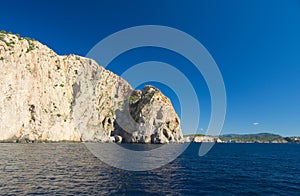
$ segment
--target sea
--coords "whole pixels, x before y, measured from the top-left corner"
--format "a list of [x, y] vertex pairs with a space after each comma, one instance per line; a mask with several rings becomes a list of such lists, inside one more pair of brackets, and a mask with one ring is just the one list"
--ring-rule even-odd
[[[161, 167], [148, 171], [128, 171], [116, 168], [106, 164], [89, 151], [85, 144], [79, 143], [36, 143], [30, 144], [0, 143], [0, 195], [87, 195], [300, 195], [300, 144], [226, 144], [218, 143], [204, 156], [197, 156], [201, 143], [192, 143], [181, 155], [171, 162]], [[127, 144], [126, 148], [131, 147], [138, 148], [142, 145], [132, 144]]]

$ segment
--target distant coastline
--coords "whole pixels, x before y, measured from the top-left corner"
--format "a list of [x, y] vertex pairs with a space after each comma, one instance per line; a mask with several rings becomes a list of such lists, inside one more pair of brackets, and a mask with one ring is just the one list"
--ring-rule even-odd
[[196, 134], [184, 135], [184, 138], [185, 142], [207, 142], [228, 143], [299, 143], [300, 145], [300, 136], [296, 136], [286, 137], [279, 135], [271, 133], [260, 133], [256, 134], [228, 134], [217, 136], [212, 136], [201, 134]]

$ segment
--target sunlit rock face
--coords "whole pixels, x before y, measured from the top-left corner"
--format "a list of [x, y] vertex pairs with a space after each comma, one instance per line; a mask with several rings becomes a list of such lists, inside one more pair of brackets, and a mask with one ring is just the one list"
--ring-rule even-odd
[[[122, 78], [100, 66], [93, 60], [75, 55], [61, 56], [39, 42], [28, 38], [21, 38], [14, 34], [0, 33], [0, 135], [0, 140], [5, 141], [95, 141], [105, 142], [110, 141], [153, 143], [167, 143], [171, 141], [180, 141], [182, 136], [179, 119], [172, 106], [171, 102], [157, 89], [153, 87], [145, 87], [143, 91], [138, 93], [139, 99], [132, 102], [132, 87]], [[117, 113], [127, 113], [132, 115], [138, 129], [126, 132], [118, 126]]]

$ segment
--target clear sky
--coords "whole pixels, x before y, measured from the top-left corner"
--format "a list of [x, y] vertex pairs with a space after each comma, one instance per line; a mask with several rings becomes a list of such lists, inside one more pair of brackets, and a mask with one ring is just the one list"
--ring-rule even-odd
[[[159, 0], [147, 1], [114, 1], [60, 1], [56, 0], [46, 1], [12, 1], [1, 1], [0, 24], [0, 29], [34, 38], [47, 45], [59, 54], [68, 54], [73, 53], [84, 56], [99, 41], [109, 35], [122, 29], [138, 25], [163, 25], [173, 27], [188, 33], [200, 41], [207, 49], [215, 60], [223, 76], [227, 94], [227, 114], [222, 134], [229, 133], [246, 133], [271, 132], [283, 135], [300, 135], [300, 0], [294, 0], [260, 0], [180, 1], [163, 1]], [[210, 105], [209, 94], [203, 78], [193, 76], [192, 69], [185, 60], [168, 51], [150, 48], [141, 48], [143, 49], [130, 51], [116, 59], [109, 68], [120, 75], [126, 66], [148, 60], [165, 61], [176, 66], [185, 65], [182, 71], [190, 76], [191, 81], [199, 86], [197, 93], [201, 101], [201, 114], [200, 127], [206, 129], [210, 113]], [[176, 98], [166, 90], [166, 94], [170, 96], [177, 110]], [[123, 67], [113, 66], [121, 63]], [[189, 133], [190, 129], [183, 132]]]

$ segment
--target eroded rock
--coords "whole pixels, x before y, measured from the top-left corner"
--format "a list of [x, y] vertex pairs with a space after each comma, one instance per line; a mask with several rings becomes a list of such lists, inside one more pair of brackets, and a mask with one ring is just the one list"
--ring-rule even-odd
[[[137, 143], [158, 143], [181, 142], [183, 138], [180, 126], [180, 121], [171, 103], [171, 101], [156, 88], [152, 86], [145, 86], [142, 91], [134, 91], [129, 98], [129, 104], [130, 116], [136, 124], [132, 126], [128, 126], [125, 130], [117, 126], [116, 133], [121, 136], [126, 142]], [[125, 122], [129, 122], [128, 118]]]
[[[157, 88], [146, 86], [142, 92], [134, 90], [125, 80], [100, 66], [93, 60], [75, 55], [61, 56], [39, 42], [28, 38], [22, 38], [12, 34], [0, 33], [0, 90], [0, 140], [56, 141], [94, 141], [105, 142], [114, 140], [118, 142], [164, 143], [181, 141], [182, 137], [179, 118], [175, 112], [170, 101]], [[119, 113], [125, 113], [130, 112], [137, 124], [135, 129], [128, 133], [121, 130], [116, 121]]]

